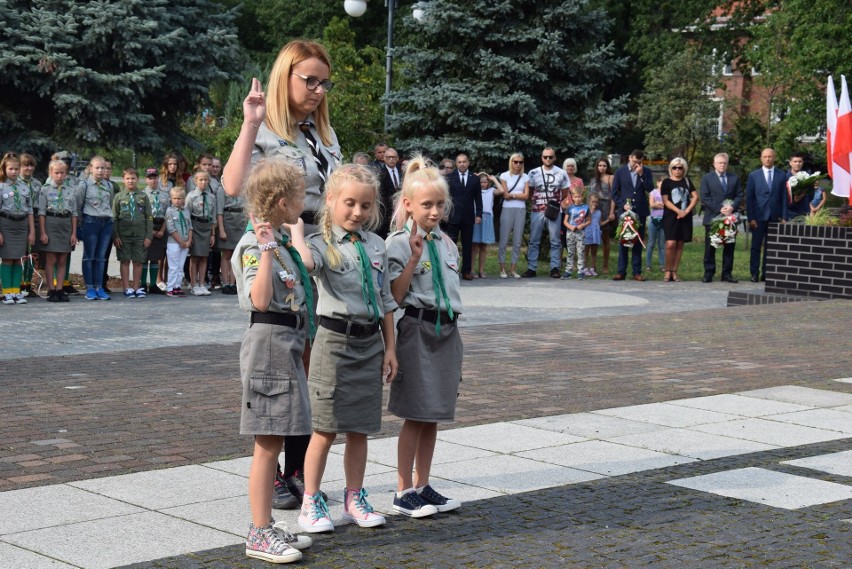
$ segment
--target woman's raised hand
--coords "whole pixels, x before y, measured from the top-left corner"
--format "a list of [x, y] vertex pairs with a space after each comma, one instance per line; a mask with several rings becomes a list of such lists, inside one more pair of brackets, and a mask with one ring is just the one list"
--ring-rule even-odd
[[252, 78], [252, 83], [250, 91], [243, 103], [243, 111], [245, 120], [257, 128], [265, 121], [266, 111], [265, 96], [260, 81], [256, 78]]

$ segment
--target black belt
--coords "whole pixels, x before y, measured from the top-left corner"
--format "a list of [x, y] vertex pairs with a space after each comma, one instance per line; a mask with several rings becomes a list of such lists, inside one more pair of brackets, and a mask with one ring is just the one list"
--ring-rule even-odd
[[455, 323], [458, 318], [458, 314], [454, 313], [453, 317], [451, 318], [448, 313], [425, 309], [421, 309], [409, 306], [405, 308], [405, 315], [411, 317], [420, 319], [435, 324], [439, 317], [441, 324]]
[[164, 217], [154, 217], [153, 220], [154, 223], [160, 223], [160, 224], [164, 223], [165, 219]]
[[303, 211], [300, 216], [302, 220], [303, 220], [305, 224], [309, 224], [316, 225], [316, 212], [310, 211]]
[[56, 212], [47, 211], [44, 215], [48, 217], [67, 218], [71, 217], [71, 213], [69, 212], [58, 213]]
[[210, 223], [211, 221], [209, 218], [201, 216], [191, 215], [191, 220], [201, 222]]
[[233, 212], [242, 213], [245, 209], [241, 207], [226, 207], [222, 209], [225, 212]]
[[379, 329], [379, 324], [363, 325], [350, 320], [343, 320], [320, 316], [320, 326], [335, 332], [358, 338], [368, 337], [374, 335]]
[[300, 329], [304, 326], [304, 320], [298, 315], [289, 313], [269, 312], [251, 312], [251, 324], [258, 323], [285, 326]]
[[15, 221], [19, 221], [23, 220], [27, 218], [27, 214], [17, 215], [12, 214], [5, 212], [0, 212], [0, 217], [6, 218]]

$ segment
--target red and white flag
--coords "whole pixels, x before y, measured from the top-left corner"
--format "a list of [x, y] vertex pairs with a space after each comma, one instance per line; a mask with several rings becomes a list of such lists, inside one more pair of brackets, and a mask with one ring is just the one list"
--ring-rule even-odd
[[838, 104], [833, 78], [830, 74], [827, 81], [826, 94], [826, 123], [827, 127], [826, 134], [826, 144], [827, 172], [829, 177], [833, 179], [833, 141], [836, 131]]
[[845, 76], [841, 76], [842, 85], [836, 123], [832, 139], [831, 170], [833, 182], [833, 194], [849, 199], [852, 194], [852, 151], [852, 103], [851, 105]]

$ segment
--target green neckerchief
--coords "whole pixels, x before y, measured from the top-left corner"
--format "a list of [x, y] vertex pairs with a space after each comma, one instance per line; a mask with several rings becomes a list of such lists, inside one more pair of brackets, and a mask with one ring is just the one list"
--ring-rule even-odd
[[130, 216], [131, 220], [135, 220], [136, 210], [135, 195], [135, 191], [133, 192], [128, 191], [129, 197]]
[[65, 185], [64, 181], [63, 184], [56, 189], [58, 189], [56, 201], [56, 212], [60, 213], [64, 212], [65, 208], [64, 203], [63, 189]]
[[210, 217], [208, 212], [207, 203], [207, 191], [202, 191], [204, 192], [200, 192], [202, 197], [202, 209], [203, 215], [208, 223], [210, 221]]
[[[290, 242], [290, 237], [285, 233], [283, 233], [279, 243], [287, 249], [294, 261], [299, 271], [301, 283], [305, 292], [309, 329], [309, 338], [312, 342], [316, 334], [316, 328], [313, 315], [313, 291], [311, 287], [310, 277], [299, 252]], [[254, 232], [253, 226], [250, 221], [246, 228], [246, 232]]]
[[[430, 232], [425, 235], [425, 238], [430, 259], [433, 285], [435, 291], [436, 301], [438, 312], [440, 312], [441, 300], [443, 298], [449, 317], [454, 319], [454, 314], [451, 305], [445, 286], [442, 269], [442, 259], [437, 249], [434, 239], [436, 235]], [[436, 320], [436, 333], [440, 334], [441, 325], [439, 316]], [[410, 229], [407, 224], [404, 229], [410, 233]]]
[[343, 238], [349, 240], [355, 246], [359, 256], [362, 276], [362, 296], [369, 310], [371, 308], [377, 322], [381, 321], [381, 315], [378, 307], [372, 280], [372, 268], [368, 256], [358, 233], [347, 233]]
[[21, 207], [20, 196], [17, 186], [17, 181], [12, 184], [13, 194], [13, 200], [16, 210], [21, 211]]
[[179, 211], [179, 219], [181, 227], [181, 235], [183, 236], [184, 233], [187, 233], [187, 225], [183, 210], [181, 209], [177, 211]]

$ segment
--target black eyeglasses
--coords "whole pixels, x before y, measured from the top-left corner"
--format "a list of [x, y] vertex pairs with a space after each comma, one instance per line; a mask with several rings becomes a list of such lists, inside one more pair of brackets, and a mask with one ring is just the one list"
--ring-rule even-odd
[[310, 91], [316, 91], [321, 85], [325, 92], [329, 92], [333, 89], [335, 84], [328, 79], [322, 80], [312, 76], [306, 76], [293, 72], [290, 74], [302, 78], [306, 83], [306, 88]]
[[671, 170], [684, 170], [684, 167], [682, 166], [672, 166]]
[[512, 163], [515, 164], [522, 164], [525, 162], [522, 160], [513, 160]]
[[542, 156], [542, 159], [545, 160], [551, 160], [555, 159], [555, 156]]

